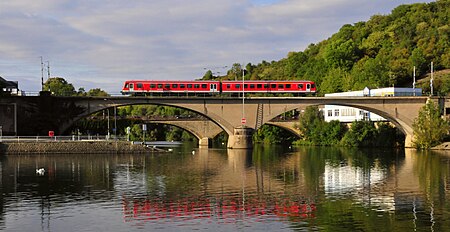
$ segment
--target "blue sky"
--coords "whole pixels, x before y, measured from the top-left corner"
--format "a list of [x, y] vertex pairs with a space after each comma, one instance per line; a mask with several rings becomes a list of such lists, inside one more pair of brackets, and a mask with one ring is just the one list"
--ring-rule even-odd
[[398, 5], [424, 1], [406, 0], [208, 0], [136, 0], [130, 1], [114, 0], [15, 0], [0, 2], [0, 75], [6, 79], [19, 81], [19, 88], [26, 91], [39, 91], [41, 75], [40, 57], [50, 62], [51, 76], [63, 77], [77, 89], [81, 87], [86, 89], [101, 88], [111, 93], [118, 93], [124, 81], [130, 79], [146, 79], [191, 80], [202, 77], [206, 69], [210, 69], [214, 72], [225, 72], [224, 66], [230, 66], [234, 63], [257, 63], [282, 59], [291, 51], [302, 51], [311, 43], [316, 43], [327, 38], [339, 30], [342, 25], [367, 20], [374, 14], [387, 14]]

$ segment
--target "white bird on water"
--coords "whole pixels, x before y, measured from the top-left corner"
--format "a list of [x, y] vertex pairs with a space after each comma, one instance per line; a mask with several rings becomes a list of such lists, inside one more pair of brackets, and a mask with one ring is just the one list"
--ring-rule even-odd
[[44, 175], [45, 173], [45, 169], [43, 168], [38, 168], [40, 169], [36, 169], [36, 174], [40, 175]]

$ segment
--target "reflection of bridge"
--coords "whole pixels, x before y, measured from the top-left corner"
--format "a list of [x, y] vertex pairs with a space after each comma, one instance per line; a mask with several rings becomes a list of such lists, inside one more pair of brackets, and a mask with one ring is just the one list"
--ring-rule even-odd
[[[355, 107], [373, 112], [387, 119], [398, 127], [406, 136], [405, 145], [410, 146], [413, 133], [412, 125], [414, 120], [418, 115], [418, 111], [427, 101], [428, 97], [325, 97], [285, 98], [250, 97], [245, 99], [245, 107], [242, 106], [242, 99], [230, 98], [173, 97], [159, 98], [133, 97], [111, 97], [107, 98], [83, 97], [57, 97], [46, 96], [41, 97], [8, 97], [0, 99], [0, 104], [16, 105], [18, 134], [44, 134], [53, 129], [57, 134], [62, 134], [76, 121], [98, 111], [108, 108], [129, 105], [139, 105], [146, 104], [172, 106], [187, 109], [203, 115], [224, 130], [229, 135], [228, 148], [251, 148], [251, 136], [254, 130], [281, 114], [296, 109], [303, 109], [311, 105], [339, 105]], [[445, 100], [433, 98], [434, 101], [439, 102], [443, 107]], [[245, 125], [240, 124], [242, 117], [246, 119]]]

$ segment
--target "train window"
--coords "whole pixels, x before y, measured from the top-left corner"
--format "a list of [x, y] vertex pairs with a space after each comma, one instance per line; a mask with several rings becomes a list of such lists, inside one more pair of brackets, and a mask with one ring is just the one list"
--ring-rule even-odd
[[207, 87], [207, 84], [203, 84], [200, 86], [204, 89], [208, 88]]
[[298, 84], [298, 88], [301, 89], [305, 88], [304, 87], [304, 85], [302, 84]]
[[259, 89], [262, 88], [262, 84], [257, 84], [257, 88]]
[[198, 84], [194, 84], [194, 88], [198, 89], [199, 87], [200, 89], [200, 85]]
[[188, 84], [187, 86], [190, 90], [191, 89], [193, 85], [192, 84]]
[[247, 89], [248, 88], [248, 84], [244, 84], [244, 89]]
[[131, 90], [132, 88], [133, 90], [134, 86], [131, 82], [130, 87]]
[[240, 89], [241, 87], [241, 85], [240, 84], [236, 84], [235, 87], [235, 88]]
[[180, 84], [180, 88], [184, 89], [185, 88], [185, 84]]
[[166, 84], [165, 83], [164, 88], [169, 89], [170, 89], [170, 84]]
[[231, 87], [230, 83], [229, 85], [228, 83], [226, 86], [227, 89], [230, 89]]
[[163, 84], [158, 84], [158, 88], [161, 88], [159, 89], [163, 88]]
[[279, 84], [278, 87], [279, 89], [283, 89], [284, 87], [284, 85], [283, 84]]
[[286, 84], [285, 88], [286, 87], [288, 89], [292, 88], [291, 87], [291, 84]]
[[315, 83], [311, 84], [311, 88], [315, 88], [315, 84], [313, 84]]
[[124, 87], [124, 88], [128, 88], [129, 86], [127, 82]]
[[150, 84], [150, 88], [155, 88], [156, 86], [156, 84]]
[[143, 84], [141, 83], [137, 83], [136, 86], [138, 88], [142, 88], [143, 86]]
[[255, 85], [254, 84], [250, 84], [250, 88], [253, 89], [255, 88]]
[[271, 88], [274, 89], [276, 89], [276, 84], [271, 84]]
[[264, 84], [264, 88], [267, 89], [269, 88], [269, 84]]
[[172, 88], [178, 88], [178, 84], [172, 84]]

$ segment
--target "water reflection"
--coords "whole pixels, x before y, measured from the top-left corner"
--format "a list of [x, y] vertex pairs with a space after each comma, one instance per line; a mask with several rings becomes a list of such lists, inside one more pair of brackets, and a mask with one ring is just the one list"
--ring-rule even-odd
[[[209, 150], [199, 150], [196, 155], [185, 157], [191, 167], [181, 167], [176, 164], [178, 171], [174, 173], [168, 171], [176, 168], [171, 166], [161, 175], [154, 173], [154, 168], [150, 172], [135, 173], [136, 180], [131, 180], [133, 183], [143, 179], [147, 181], [148, 185], [144, 189], [156, 192], [150, 194], [137, 196], [134, 190], [132, 195], [123, 194], [124, 214], [127, 222], [146, 220], [154, 220], [169, 219], [182, 221], [204, 219], [210, 221], [220, 221], [224, 223], [235, 223], [239, 221], [262, 217], [277, 220], [281, 218], [303, 218], [312, 217], [315, 210], [315, 204], [310, 201], [305, 201], [304, 197], [284, 195], [282, 182], [271, 180], [271, 177], [252, 165], [252, 151], [240, 150], [219, 151]], [[174, 188], [170, 187], [173, 181], [177, 183]]]
[[[293, 151], [278, 147], [256, 147], [252, 150], [230, 150], [196, 149], [182, 147], [170, 154], [124, 155], [78, 155], [2, 156], [0, 162], [0, 180], [2, 196], [0, 200], [0, 229], [26, 231], [30, 230], [53, 231], [69, 227], [75, 230], [95, 231], [99, 228], [125, 231], [158, 228], [162, 230], [187, 230], [191, 229], [222, 230], [290, 230], [304, 228], [316, 230], [375, 230], [381, 228], [385, 230], [441, 230], [449, 228], [449, 171], [450, 157], [447, 153], [419, 152], [412, 150], [353, 150], [338, 148], [303, 147]], [[44, 175], [38, 175], [35, 170], [42, 167], [46, 170]]]

